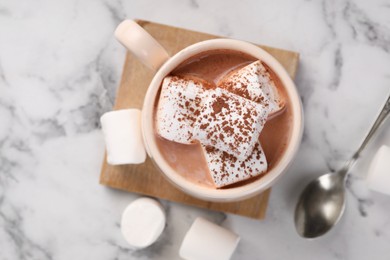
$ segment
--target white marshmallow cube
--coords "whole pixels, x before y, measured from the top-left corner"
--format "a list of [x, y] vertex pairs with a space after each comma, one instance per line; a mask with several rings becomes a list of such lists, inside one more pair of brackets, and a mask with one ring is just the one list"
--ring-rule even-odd
[[107, 154], [107, 162], [112, 165], [133, 164], [138, 164], [143, 163], [146, 159], [146, 153], [143, 141], [141, 127], [141, 111], [138, 109], [126, 109], [124, 110], [118, 110], [105, 113], [100, 119], [104, 136]]
[[220, 80], [217, 85], [218, 87], [226, 89], [231, 92], [258, 103], [265, 104], [269, 109], [269, 116], [271, 117], [276, 114], [284, 108], [285, 102], [278, 90], [275, 83], [268, 70], [261, 61], [256, 61], [227, 75]]
[[200, 97], [204, 91], [205, 85], [201, 80], [195, 80], [186, 77], [172, 76], [167, 76], [163, 81], [157, 109], [156, 122], [157, 133], [162, 137], [168, 140], [184, 144], [191, 144], [193, 141], [193, 125], [199, 112], [199, 105], [201, 101]]
[[375, 155], [371, 163], [369, 168], [369, 172], [367, 178], [368, 187], [372, 190], [386, 194], [390, 196], [390, 146], [382, 145]]
[[189, 230], [186, 234], [182, 243], [179, 254], [183, 259], [192, 260], [227, 260], [231, 258], [239, 242], [240, 237], [234, 233], [207, 220], [203, 218], [199, 217], [194, 222]]
[[228, 153], [224, 152], [212, 147], [202, 147], [209, 170], [213, 181], [216, 187], [218, 188], [251, 178], [259, 175], [267, 171], [267, 163], [266, 158], [261, 146], [259, 140], [255, 145], [252, 153], [246, 159], [242, 160], [236, 158]]
[[122, 215], [121, 224], [121, 231], [126, 241], [133, 247], [140, 249], [151, 245], [159, 238], [165, 227], [166, 220], [165, 211], [160, 203], [154, 199], [143, 197], [145, 198], [140, 198], [134, 201], [127, 206]]
[[224, 89], [216, 88], [218, 89], [208, 91], [208, 95], [202, 102], [202, 107], [194, 125], [194, 138], [205, 146], [211, 146], [232, 155], [241, 160], [245, 160], [252, 152], [254, 146], [257, 142], [261, 131], [268, 117], [268, 109], [262, 104], [257, 103], [237, 95], [231, 93]]

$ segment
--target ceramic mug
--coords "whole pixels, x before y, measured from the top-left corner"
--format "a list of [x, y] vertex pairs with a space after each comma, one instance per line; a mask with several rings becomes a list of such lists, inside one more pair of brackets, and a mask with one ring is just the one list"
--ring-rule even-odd
[[[135, 22], [131, 20], [126, 20], [117, 27], [115, 34], [116, 38], [142, 62], [155, 72], [154, 76], [149, 86], [144, 100], [141, 119], [142, 131], [144, 142], [147, 153], [168, 180], [181, 190], [190, 195], [204, 200], [211, 201], [225, 202], [241, 200], [258, 194], [270, 187], [287, 169], [294, 157], [300, 144], [302, 134], [303, 124], [302, 105], [294, 83], [280, 63], [268, 53], [259, 47], [243, 41], [228, 39], [218, 39], [203, 41], [187, 47], [170, 57], [164, 48], [149, 34], [139, 25]], [[248, 184], [237, 187], [226, 189], [216, 189], [205, 187], [190, 181], [175, 171], [168, 163], [161, 154], [158, 148], [155, 140], [154, 119], [153, 113], [157, 94], [163, 79], [180, 64], [191, 57], [203, 52], [223, 49], [237, 51], [247, 54], [256, 58], [268, 65], [279, 78], [285, 89], [291, 103], [293, 121], [290, 140], [284, 153], [275, 167], [261, 178]]]

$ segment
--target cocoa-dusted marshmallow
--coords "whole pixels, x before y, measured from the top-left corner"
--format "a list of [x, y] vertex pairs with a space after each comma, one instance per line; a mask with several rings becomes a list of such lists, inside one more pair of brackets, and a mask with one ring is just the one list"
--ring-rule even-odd
[[200, 95], [204, 92], [204, 89], [210, 88], [210, 84], [200, 79], [198, 80], [193, 78], [178, 76], [168, 76], [163, 80], [160, 97], [157, 110], [156, 119], [156, 128], [159, 135], [168, 140], [184, 144], [189, 144], [193, 142], [193, 125], [199, 112]]
[[264, 104], [269, 107], [269, 116], [272, 116], [283, 109], [285, 105], [285, 101], [281, 96], [268, 70], [261, 61], [256, 61], [248, 65], [231, 73], [224, 77], [218, 82], [217, 86], [255, 102]]
[[203, 150], [208, 166], [210, 173], [216, 187], [218, 188], [251, 178], [259, 175], [267, 171], [267, 163], [266, 158], [261, 146], [259, 140], [255, 145], [253, 150], [251, 154], [245, 159], [241, 160], [225, 152], [219, 150], [210, 146], [202, 146]]
[[208, 91], [203, 100], [199, 115], [196, 120], [194, 126], [194, 134], [193, 138], [199, 140], [200, 143], [206, 146], [211, 146], [228, 153], [243, 161], [250, 155], [268, 116], [268, 110], [263, 104], [254, 102], [237, 95], [231, 93], [224, 89], [216, 88], [218, 89]]

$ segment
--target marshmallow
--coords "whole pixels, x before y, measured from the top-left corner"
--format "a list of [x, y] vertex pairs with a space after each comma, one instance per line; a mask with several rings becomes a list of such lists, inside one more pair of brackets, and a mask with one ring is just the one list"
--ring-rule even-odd
[[112, 165], [131, 164], [138, 164], [143, 163], [146, 159], [146, 153], [142, 138], [141, 125], [141, 111], [137, 109], [127, 109], [125, 110], [118, 110], [105, 113], [100, 119], [105, 141], [107, 153], [107, 162]]
[[236, 157], [241, 160], [245, 160], [252, 152], [253, 148], [266, 121], [268, 114], [268, 109], [262, 104], [257, 103], [231, 93], [224, 89], [217, 88], [217, 89], [208, 91], [208, 95], [204, 98], [200, 113], [194, 125], [194, 138], [198, 140], [202, 144], [206, 146], [211, 146], [228, 153]]
[[156, 123], [157, 133], [164, 138], [168, 140], [184, 144], [189, 144], [193, 142], [193, 125], [197, 115], [199, 114], [199, 105], [201, 101], [200, 97], [203, 93], [205, 88], [210, 88], [205, 81], [192, 79], [188, 77], [168, 76], [163, 80], [160, 97], [158, 104], [156, 119]]
[[390, 176], [389, 172], [390, 170], [390, 147], [384, 145], [380, 147], [380, 148], [375, 155], [370, 165], [369, 172], [367, 177], [368, 187], [372, 190], [386, 194], [390, 195]]
[[270, 117], [283, 109], [285, 104], [267, 68], [259, 61], [256, 61], [238, 70], [234, 71], [223, 78], [217, 85], [218, 87], [226, 89], [231, 92], [258, 103], [262, 103], [269, 107], [269, 113]]
[[161, 204], [154, 199], [146, 198], [139, 198], [128, 205], [122, 214], [121, 223], [121, 231], [126, 241], [132, 246], [136, 248], [144, 248], [151, 245], [158, 239], [165, 227], [166, 219], [165, 212]]
[[194, 222], [185, 236], [179, 251], [180, 257], [189, 260], [216, 260], [214, 259], [223, 260], [227, 260], [231, 258], [240, 240], [240, 237], [234, 233], [211, 222], [199, 217]]
[[267, 163], [266, 158], [261, 146], [260, 142], [258, 141], [255, 146], [251, 155], [247, 158], [243, 160], [240, 160], [229, 154], [209, 146], [207, 147], [202, 146], [205, 157], [210, 173], [216, 187], [219, 188], [228, 185], [251, 178], [259, 175], [267, 171]]

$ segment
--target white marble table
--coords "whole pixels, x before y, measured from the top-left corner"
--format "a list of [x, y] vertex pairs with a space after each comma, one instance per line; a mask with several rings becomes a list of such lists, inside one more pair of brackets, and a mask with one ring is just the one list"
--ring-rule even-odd
[[[177, 259], [179, 247], [185, 233], [197, 216], [204, 216], [238, 233], [242, 238], [233, 259], [386, 259], [390, 258], [390, 197], [368, 191], [363, 180], [374, 152], [384, 143], [390, 144], [389, 123], [383, 129], [353, 171], [348, 183], [348, 202], [346, 214], [337, 228], [322, 238], [311, 241], [301, 239], [295, 231], [292, 215], [298, 194], [308, 180], [322, 173], [338, 167], [353, 153], [368, 130], [390, 90], [390, 2], [385, 0], [365, 1], [290, 1], [286, 0], [264, 1], [210, 1], [204, 0], [172, 1], [115, 1], [107, 0], [85, 1], [22, 1], [2, 0], [0, 4], [0, 259]], [[296, 82], [304, 104], [306, 121], [303, 142], [298, 155], [288, 173], [273, 188], [266, 220], [260, 221], [164, 202], [168, 216], [167, 227], [158, 243], [144, 250], [135, 251], [127, 247], [119, 231], [120, 215], [125, 206], [138, 196], [102, 187], [98, 182], [104, 146], [99, 126], [99, 115], [111, 109], [120, 77], [125, 51], [113, 38], [113, 29], [123, 18], [139, 18], [297, 51], [301, 53], [301, 61]]]

